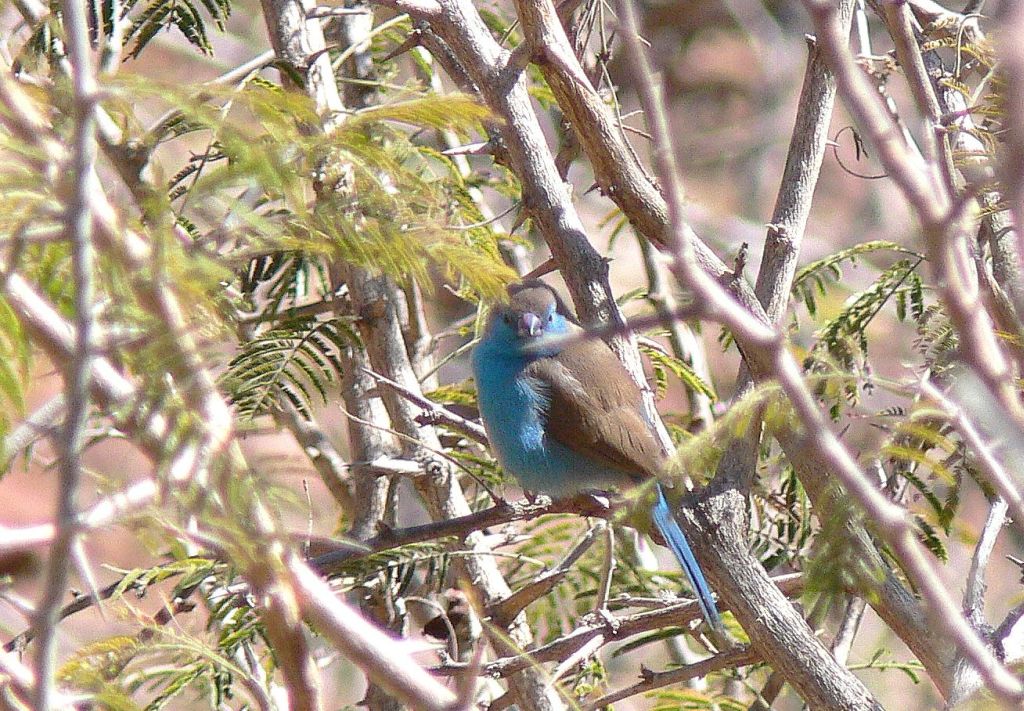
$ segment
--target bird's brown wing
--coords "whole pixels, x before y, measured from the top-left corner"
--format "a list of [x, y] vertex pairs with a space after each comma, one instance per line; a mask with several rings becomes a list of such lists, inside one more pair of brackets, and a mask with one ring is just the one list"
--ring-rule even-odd
[[603, 341], [588, 340], [569, 346], [556, 356], [539, 359], [528, 366], [525, 374], [536, 379], [544, 386], [551, 401], [545, 428], [546, 434], [570, 449], [605, 464], [621, 469], [638, 480], [657, 476], [662, 471], [667, 455], [650, 425], [642, 415], [642, 393], [624, 367]]

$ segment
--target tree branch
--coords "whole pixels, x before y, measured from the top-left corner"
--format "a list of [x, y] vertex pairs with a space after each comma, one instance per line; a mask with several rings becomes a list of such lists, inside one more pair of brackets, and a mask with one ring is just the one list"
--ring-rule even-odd
[[481, 426], [454, 413], [442, 406], [430, 400], [421, 394], [403, 386], [388, 378], [367, 368], [366, 373], [380, 383], [393, 390], [411, 403], [422, 409], [423, 413], [417, 420], [424, 420], [421, 424], [444, 424], [467, 435], [476, 442], [487, 445], [487, 438], [486, 434]]
[[[474, 532], [487, 528], [522, 520], [530, 520], [542, 515], [564, 513], [570, 513], [606, 519], [615, 511], [597, 497], [584, 494], [579, 496], [553, 501], [544, 496], [533, 502], [502, 502], [495, 506], [484, 510], [407, 528], [387, 530], [371, 538], [364, 539], [356, 545], [342, 543], [334, 550], [319, 554], [310, 562], [318, 570], [328, 574], [348, 561], [374, 553], [385, 551], [416, 543], [452, 537], [464, 539]], [[318, 546], [319, 551], [331, 543]]]
[[761, 662], [761, 658], [748, 646], [739, 646], [719, 653], [701, 661], [663, 672], [653, 672], [645, 668], [641, 671], [641, 681], [612, 693], [607, 694], [587, 703], [582, 707], [583, 711], [598, 711], [622, 700], [660, 688], [704, 676], [716, 671], [727, 668], [733, 669]]
[[71, 244], [71, 259], [74, 284], [75, 340], [65, 378], [66, 413], [60, 440], [60, 481], [54, 540], [51, 546], [45, 587], [32, 622], [38, 642], [35, 656], [33, 706], [40, 711], [49, 711], [54, 695], [58, 611], [70, 577], [69, 566], [77, 535], [77, 498], [82, 475], [82, 454], [85, 444], [84, 434], [90, 409], [95, 287], [93, 279], [93, 206], [89, 188], [94, 175], [97, 148], [95, 116], [96, 88], [84, 5], [76, 0], [67, 0], [61, 4], [72, 74], [74, 134], [64, 219], [67, 238]]

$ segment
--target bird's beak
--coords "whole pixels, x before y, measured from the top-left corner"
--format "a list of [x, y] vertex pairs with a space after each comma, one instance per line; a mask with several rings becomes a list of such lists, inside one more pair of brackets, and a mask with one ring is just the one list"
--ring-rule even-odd
[[524, 312], [520, 317], [518, 327], [518, 335], [522, 337], [534, 337], [542, 334], [543, 330], [543, 324], [540, 318], [532, 312]]

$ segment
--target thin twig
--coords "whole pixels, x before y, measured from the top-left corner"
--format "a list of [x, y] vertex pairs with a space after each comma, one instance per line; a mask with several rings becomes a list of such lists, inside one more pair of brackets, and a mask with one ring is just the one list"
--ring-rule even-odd
[[590, 528], [577, 545], [554, 567], [539, 574], [536, 578], [498, 602], [488, 607], [486, 614], [499, 627], [506, 627], [513, 618], [534, 601], [550, 592], [570, 571], [572, 567], [590, 548], [596, 540], [600, 528], [596, 526]]
[[579, 496], [553, 501], [545, 497], [540, 497], [534, 502], [502, 502], [491, 508], [450, 519], [399, 529], [385, 531], [356, 545], [339, 543], [338, 550], [321, 554], [310, 562], [319, 571], [329, 573], [346, 562], [373, 553], [389, 550], [403, 546], [448, 537], [464, 538], [471, 532], [520, 520], [528, 520], [544, 514], [565, 513], [575, 513], [588, 516], [606, 518], [614, 512], [602, 499], [584, 494]]
[[409, 388], [403, 386], [381, 374], [375, 372], [369, 369], [364, 369], [365, 373], [369, 375], [424, 411], [424, 417], [429, 420], [431, 424], [444, 424], [465, 434], [475, 441], [485, 445], [488, 443], [486, 433], [481, 426], [458, 415]]
[[38, 639], [34, 671], [36, 685], [32, 704], [39, 711], [49, 711], [54, 695], [57, 625], [61, 600], [67, 588], [72, 556], [75, 546], [78, 492], [81, 479], [85, 429], [90, 406], [92, 343], [94, 297], [92, 232], [93, 208], [90, 191], [97, 151], [95, 115], [96, 90], [89, 39], [89, 31], [83, 3], [73, 0], [62, 2], [63, 19], [72, 71], [74, 130], [71, 165], [65, 222], [71, 248], [76, 334], [75, 347], [65, 378], [67, 412], [61, 437], [60, 490], [57, 505], [55, 539], [51, 547], [44, 592], [38, 605], [33, 625]]
[[860, 597], [851, 597], [847, 603], [839, 629], [832, 641], [830, 648], [837, 661], [842, 664], [847, 664], [852, 645], [866, 609], [866, 602]]
[[698, 662], [665, 672], [654, 672], [644, 669], [641, 674], [641, 681], [625, 688], [598, 698], [583, 706], [582, 711], [596, 711], [630, 697], [691, 679], [704, 676], [721, 669], [745, 666], [761, 661], [759, 655], [748, 646], [738, 646]]
[[594, 606], [595, 611], [599, 614], [605, 613], [612, 583], [612, 579], [616, 564], [614, 553], [615, 536], [613, 527], [603, 521], [599, 523], [599, 527], [603, 529], [605, 542], [601, 574]]
[[967, 612], [969, 618], [977, 622], [984, 621], [984, 593], [986, 589], [985, 576], [989, 560], [997, 539], [1006, 520], [1007, 506], [1004, 500], [997, 498], [990, 505], [989, 512], [974, 551], [964, 597], [964, 608]]

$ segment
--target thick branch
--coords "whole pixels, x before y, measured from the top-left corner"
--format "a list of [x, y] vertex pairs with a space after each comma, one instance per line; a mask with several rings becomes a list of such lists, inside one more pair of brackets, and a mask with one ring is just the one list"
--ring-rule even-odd
[[298, 594], [296, 599], [305, 617], [344, 654], [368, 673], [374, 681], [410, 707], [427, 711], [448, 711], [456, 707], [457, 697], [448, 689], [442, 685], [417, 664], [408, 660], [401, 661], [406, 655], [401, 651], [398, 643], [370, 624], [357, 612], [338, 599], [328, 585], [315, 573], [299, 561], [292, 560], [288, 568]]

